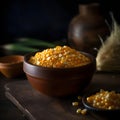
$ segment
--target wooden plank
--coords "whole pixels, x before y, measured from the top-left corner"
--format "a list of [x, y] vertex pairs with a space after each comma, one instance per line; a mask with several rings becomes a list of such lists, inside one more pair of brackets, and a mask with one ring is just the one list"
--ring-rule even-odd
[[[55, 120], [96, 120], [107, 120], [109, 119], [105, 116], [100, 116], [93, 113], [89, 113], [85, 115], [80, 115], [76, 114], [76, 110], [77, 108], [72, 106], [72, 102], [76, 100], [77, 96], [72, 96], [61, 98], [56, 98], [47, 96], [43, 94], [42, 94], [31, 87], [27, 80], [23, 79], [25, 80], [11, 82], [11, 83], [6, 84], [5, 87], [6, 92], [5, 93], [6, 97], [14, 103], [30, 120], [50, 120], [48, 119]], [[120, 75], [102, 74], [96, 74], [93, 78], [92, 84], [91, 84], [86, 92], [92, 90], [103, 88], [113, 88], [118, 89], [120, 85]], [[83, 108], [83, 106], [81, 104], [79, 107]]]

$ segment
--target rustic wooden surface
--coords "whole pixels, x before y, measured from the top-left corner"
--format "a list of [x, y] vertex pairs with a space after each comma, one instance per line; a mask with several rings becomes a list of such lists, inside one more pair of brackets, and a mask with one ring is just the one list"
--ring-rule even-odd
[[[28, 119], [33, 120], [81, 120], [112, 120], [113, 118], [112, 116], [100, 115], [97, 114], [92, 112], [89, 112], [85, 115], [76, 114], [76, 110], [77, 108], [72, 106], [72, 102], [77, 100], [77, 95], [69, 96], [70, 97], [56, 98], [47, 96], [40, 93], [34, 89], [33, 89], [29, 83], [26, 79], [23, 79], [19, 81], [15, 81], [5, 84], [5, 94], [8, 99], [17, 106], [19, 110], [23, 112], [23, 113]], [[101, 89], [107, 89], [120, 90], [120, 74], [106, 73], [96, 73], [93, 77], [92, 82], [85, 92], [84, 93], [80, 93], [80, 95], [84, 95], [86, 93], [90, 91]], [[83, 107], [82, 105], [79, 107]]]
[[[27, 120], [27, 119], [21, 111], [8, 99], [7, 98], [5, 95], [5, 91], [4, 86], [5, 84], [14, 82], [15, 81], [19, 81], [20, 80], [21, 82], [21, 77], [19, 80], [18, 78], [14, 79], [9, 79], [9, 80], [6, 78], [0, 73], [0, 120]], [[22, 77], [23, 79], [23, 76]]]

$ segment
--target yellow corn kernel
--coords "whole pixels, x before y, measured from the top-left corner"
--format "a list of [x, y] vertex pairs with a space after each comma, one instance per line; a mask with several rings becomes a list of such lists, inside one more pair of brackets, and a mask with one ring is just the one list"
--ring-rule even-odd
[[72, 102], [73, 107], [74, 106], [78, 106], [80, 104], [77, 102]]
[[78, 108], [76, 111], [77, 114], [81, 114], [81, 110], [82, 112], [81, 108]]
[[83, 98], [80, 96], [77, 97], [79, 101], [80, 100]]
[[82, 109], [81, 112], [82, 115], [85, 115], [87, 113], [87, 109]]

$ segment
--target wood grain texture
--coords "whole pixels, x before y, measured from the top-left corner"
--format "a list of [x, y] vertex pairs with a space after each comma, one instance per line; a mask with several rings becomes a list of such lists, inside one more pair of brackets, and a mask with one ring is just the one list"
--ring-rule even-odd
[[[50, 120], [48, 119], [55, 120], [107, 120], [114, 119], [107, 116], [101, 116], [91, 112], [87, 112], [89, 113], [85, 115], [76, 114], [76, 108], [72, 106], [72, 102], [76, 100], [77, 95], [61, 98], [50, 97], [40, 93], [31, 87], [31, 86], [27, 80], [26, 79], [24, 80], [18, 81], [14, 81], [5, 85], [5, 93], [6, 97], [18, 107], [30, 120]], [[120, 74], [111, 74], [105, 73], [107, 74], [101, 73], [96, 73], [93, 78], [91, 85], [89, 87], [85, 92], [87, 92], [98, 89], [102, 88], [105, 89], [115, 89], [120, 90]], [[84, 106], [80, 105], [81, 108]], [[86, 93], [82, 93], [83, 95]]]

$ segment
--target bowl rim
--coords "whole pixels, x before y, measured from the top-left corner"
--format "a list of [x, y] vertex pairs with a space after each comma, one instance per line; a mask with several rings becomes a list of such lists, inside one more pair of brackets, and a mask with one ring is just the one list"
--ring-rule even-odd
[[[23, 63], [24, 57], [23, 55], [8, 55], [0, 57], [0, 65], [1, 67], [6, 66], [11, 66], [11, 65]], [[7, 58], [13, 59], [13, 61], [12, 60], [7, 62], [6, 61], [4, 62], [5, 59], [9, 59]], [[15, 58], [17, 61], [14, 60]], [[17, 60], [17, 59], [18, 59], [19, 60]]]

